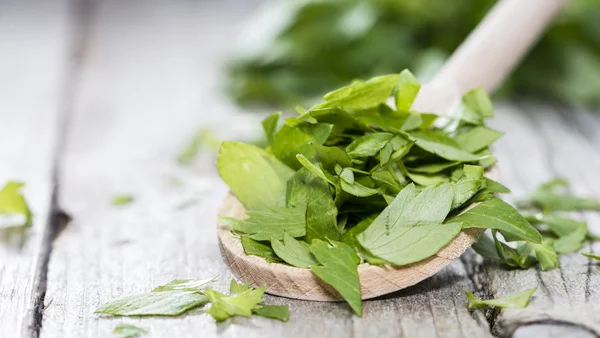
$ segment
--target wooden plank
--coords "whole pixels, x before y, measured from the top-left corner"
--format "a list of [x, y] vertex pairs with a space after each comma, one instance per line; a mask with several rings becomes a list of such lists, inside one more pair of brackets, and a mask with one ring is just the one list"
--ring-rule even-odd
[[66, 1], [40, 2], [0, 1], [0, 123], [2, 127], [0, 141], [0, 186], [9, 180], [18, 180], [27, 183], [24, 192], [34, 215], [33, 227], [26, 231], [22, 246], [14, 242], [0, 242], [0, 337], [11, 337], [28, 336], [36, 330], [36, 318], [45, 287], [39, 282], [44, 275], [44, 267], [48, 247], [44, 240], [51, 209], [51, 198], [54, 189], [52, 177], [53, 165], [59, 133], [59, 120], [68, 56], [68, 22]]
[[[514, 196], [523, 197], [541, 183], [557, 176], [563, 176], [570, 179], [574, 193], [600, 197], [600, 182], [596, 174], [600, 168], [600, 158], [590, 145], [572, 126], [561, 119], [556, 109], [545, 105], [526, 104], [519, 107], [511, 106], [501, 107], [497, 113], [496, 128], [508, 132], [507, 136], [498, 143], [497, 151], [502, 179], [513, 191]], [[598, 289], [598, 272], [590, 268], [588, 259], [578, 254], [560, 256], [560, 268], [545, 273], [537, 269], [508, 271], [493, 265], [485, 265], [482, 272], [488, 280], [493, 295], [497, 297], [510, 294], [529, 288], [538, 286], [538, 290], [530, 306], [523, 310], [500, 310], [493, 328], [494, 332], [501, 335], [511, 335], [515, 332], [531, 332], [532, 328], [524, 329], [528, 326], [535, 326], [536, 332], [542, 335], [556, 325], [562, 325], [562, 330], [569, 330], [569, 326], [600, 332], [600, 323], [593, 314], [597, 311], [597, 302], [590, 302], [592, 289]], [[591, 229], [598, 229], [598, 215], [586, 214]], [[587, 251], [589, 246], [582, 250]]]
[[[237, 34], [238, 24], [252, 6], [251, 2], [154, 2], [116, 1], [102, 2], [95, 19], [76, 97], [61, 174], [62, 186], [61, 204], [74, 219], [57, 240], [49, 268], [47, 297], [53, 303], [44, 313], [42, 337], [91, 337], [107, 335], [119, 322], [125, 321], [150, 330], [148, 337], [224, 336], [231, 337], [373, 336], [386, 337], [406, 336], [473, 337], [490, 336], [487, 323], [481, 312], [471, 313], [466, 309], [465, 289], [475, 289], [466, 265], [459, 260], [433, 278], [414, 287], [380, 299], [365, 302], [363, 318], [354, 317], [345, 303], [304, 302], [268, 296], [267, 303], [290, 304], [291, 322], [285, 323], [259, 318], [237, 318], [220, 325], [199, 310], [183, 317], [166, 319], [148, 318], [139, 319], [100, 318], [92, 313], [101, 304], [116, 297], [146, 291], [175, 278], [221, 276], [215, 287], [224, 291], [232, 275], [222, 262], [217, 245], [215, 217], [219, 205], [227, 190], [217, 177], [213, 157], [204, 152], [194, 167], [182, 168], [173, 161], [176, 154], [199, 126], [212, 127], [224, 138], [239, 138], [257, 131], [259, 116], [239, 112], [226, 101], [218, 86], [222, 56], [231, 38]], [[111, 196], [130, 192], [137, 198], [132, 205], [117, 207], [110, 205]], [[177, 206], [191, 198], [198, 200], [196, 204], [179, 211]], [[183, 186], [173, 185], [172, 177], [183, 182]]]

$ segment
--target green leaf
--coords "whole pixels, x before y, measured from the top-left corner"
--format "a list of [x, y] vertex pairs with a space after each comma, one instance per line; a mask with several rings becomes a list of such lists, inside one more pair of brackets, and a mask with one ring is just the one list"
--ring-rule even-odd
[[282, 163], [272, 155], [255, 146], [234, 142], [222, 142], [217, 163], [220, 176], [244, 206], [249, 210], [270, 208], [274, 206], [282, 207], [286, 205], [286, 192], [287, 182], [294, 173], [292, 169]]
[[281, 115], [281, 112], [277, 112], [271, 114], [262, 121], [262, 126], [266, 136], [268, 145], [272, 145], [274, 140], [274, 135], [275, 135], [279, 119]]
[[414, 167], [410, 166], [406, 169], [413, 173], [431, 174], [435, 174], [440, 172], [458, 165], [461, 162], [456, 161], [452, 162], [443, 162], [427, 164], [422, 165]]
[[288, 306], [261, 305], [253, 309], [253, 313], [259, 316], [274, 319], [279, 320], [286, 323], [289, 319], [289, 311]]
[[569, 234], [561, 237], [554, 241], [553, 246], [557, 253], [562, 254], [566, 254], [575, 252], [581, 249], [586, 239], [586, 236], [588, 232], [587, 227], [579, 227]]
[[363, 219], [358, 223], [343, 234], [341, 238], [341, 241], [351, 247], [354, 248], [361, 247], [356, 237], [366, 229], [368, 228], [373, 221], [377, 218], [378, 214], [373, 214]]
[[407, 171], [406, 175], [415, 183], [422, 186], [428, 186], [440, 184], [444, 183], [448, 183], [451, 179], [447, 175], [443, 173], [433, 174], [423, 174]]
[[484, 185], [483, 183], [484, 188], [477, 192], [471, 199], [468, 203], [472, 203], [479, 202], [492, 198], [496, 194], [509, 194], [512, 192], [503, 185], [489, 178], [484, 177]]
[[384, 103], [392, 94], [397, 84], [400, 77], [398, 74], [391, 74], [372, 78], [365, 82], [357, 81], [348, 86], [339, 89], [329, 93], [324, 96], [324, 102], [314, 107], [313, 109], [332, 108], [340, 108], [353, 110], [362, 109], [366, 109], [378, 106], [379, 104]]
[[502, 260], [498, 253], [496, 246], [495, 241], [484, 233], [479, 236], [477, 241], [472, 245], [472, 249], [477, 253], [483, 257], [488, 259], [497, 260]]
[[336, 164], [344, 167], [348, 167], [352, 166], [352, 162], [350, 157], [346, 154], [344, 150], [336, 147], [329, 147], [320, 145], [313, 142], [310, 144], [315, 147], [317, 160], [322, 164], [325, 170], [333, 171], [333, 169]]
[[470, 228], [483, 228], [499, 230], [504, 234], [509, 234], [518, 238], [536, 243], [542, 243], [542, 237], [538, 231], [532, 226], [527, 221], [519, 212], [507, 203], [496, 197], [492, 197], [471, 209], [460, 215], [451, 219], [450, 222], [457, 223], [462, 223], [463, 229]]
[[442, 224], [450, 210], [453, 198], [453, 190], [451, 185], [443, 184], [427, 187], [418, 195], [413, 184], [407, 186], [399, 193], [391, 204], [386, 208], [382, 212], [364, 232], [357, 237], [362, 247], [375, 256], [383, 259], [395, 265], [407, 265], [428, 258], [436, 253], [457, 235], [461, 227], [459, 223]]
[[497, 237], [496, 231], [492, 231], [493, 235], [494, 241], [496, 247], [497, 253], [503, 263], [511, 267], [516, 267], [522, 269], [527, 269], [531, 267], [535, 264], [536, 260], [531, 254], [532, 252], [532, 247], [525, 242], [520, 242], [517, 248], [515, 249], [500, 241]]
[[187, 146], [185, 147], [177, 157], [178, 162], [183, 165], [187, 165], [193, 162], [196, 158], [203, 147], [207, 148], [212, 151], [216, 151], [219, 147], [222, 141], [217, 138], [212, 130], [207, 128], [201, 128]]
[[552, 245], [546, 242], [542, 243], [534, 243], [528, 242], [527, 245], [531, 246], [539, 262], [540, 267], [543, 271], [547, 271], [558, 267], [559, 263], [558, 257], [556, 252]]
[[120, 325], [116, 326], [112, 332], [113, 336], [117, 338], [134, 338], [138, 337], [147, 333], [147, 331], [145, 330], [130, 324], [118, 324]]
[[95, 311], [94, 313], [117, 316], [176, 316], [205, 304], [210, 300], [205, 296], [197, 292], [183, 291], [164, 291], [162, 292], [152, 292], [119, 298], [104, 305]]
[[20, 189], [25, 185], [21, 182], [9, 181], [0, 192], [0, 229], [28, 227], [32, 226], [32, 214], [24, 197], [20, 192]]
[[152, 290], [152, 292], [178, 291], [202, 292], [200, 288], [215, 280], [220, 276], [216, 274], [214, 277], [200, 280], [201, 279], [176, 279], [172, 281], [165, 285], [160, 286]]
[[494, 113], [491, 101], [487, 93], [481, 88], [471, 90], [463, 95], [458, 111], [454, 116], [459, 118], [464, 121], [475, 124], [481, 124], [484, 119], [493, 117]]
[[560, 187], [566, 187], [568, 183], [563, 179], [556, 179], [541, 185], [529, 197], [529, 203], [538, 208], [545, 211], [567, 211], [600, 210], [600, 201], [593, 198], [587, 198], [575, 196], [559, 191]]
[[311, 265], [317, 264], [317, 262], [310, 251], [308, 245], [298, 241], [286, 233], [285, 232], [282, 242], [274, 238], [271, 241], [271, 245], [277, 256], [290, 265], [300, 268], [310, 268]]
[[311, 266], [311, 270], [322, 280], [331, 286], [343, 297], [358, 316], [362, 316], [362, 304], [359, 278], [357, 269], [358, 259], [354, 249], [341, 242], [332, 241], [329, 243], [319, 240], [313, 240], [310, 250], [320, 265], [315, 265]]
[[476, 126], [465, 132], [462, 132], [455, 137], [454, 139], [459, 146], [463, 149], [471, 153], [475, 153], [486, 148], [492, 144], [497, 140], [505, 134], [483, 126]]
[[469, 301], [468, 309], [476, 308], [480, 309], [488, 307], [511, 308], [524, 308], [528, 305], [531, 298], [535, 292], [537, 288], [532, 288], [506, 297], [487, 300], [481, 300], [475, 297], [470, 291], [466, 291], [466, 295]]
[[131, 195], [117, 195], [112, 198], [112, 204], [116, 206], [129, 204], [133, 202], [134, 201], [134, 197]]
[[479, 166], [465, 165], [463, 167], [463, 175], [457, 182], [453, 184], [454, 196], [452, 205], [452, 209], [458, 208], [464, 204], [484, 187], [484, 168]]
[[393, 134], [389, 133], [373, 133], [360, 137], [356, 138], [346, 149], [346, 153], [352, 158], [362, 158], [375, 156], [394, 136]]
[[266, 287], [263, 286], [256, 289], [249, 288], [239, 293], [232, 296], [228, 296], [221, 293], [210, 288], [205, 288], [205, 293], [212, 305], [205, 311], [209, 314], [218, 322], [223, 321], [233, 316], [239, 316], [250, 317], [254, 309], [263, 301], [263, 297]]
[[400, 73], [397, 85], [394, 96], [395, 98], [396, 109], [400, 111], [408, 111], [416, 97], [420, 89], [420, 85], [418, 81], [411, 72], [407, 68]]
[[465, 150], [461, 149], [459, 145], [454, 140], [443, 134], [429, 131], [410, 132], [410, 134], [416, 141], [416, 145], [424, 150], [451, 161], [461, 161], [466, 162], [481, 160], [484, 157], [473, 154]]
[[294, 237], [303, 237], [306, 233], [306, 206], [299, 206], [297, 207], [274, 207], [270, 209], [247, 211], [248, 218], [242, 220], [230, 217], [221, 217], [220, 220], [227, 226], [233, 230], [248, 234], [250, 238], [259, 241], [268, 241], [273, 237], [281, 240], [285, 231]]
[[272, 263], [277, 263], [281, 261], [277, 256], [273, 250], [269, 245], [255, 240], [247, 236], [241, 236], [241, 241], [244, 251], [248, 255], [253, 255], [258, 256], [264, 258], [267, 262]]
[[600, 261], [600, 256], [598, 255], [596, 255], [592, 253], [582, 253], [583, 256], [599, 261]]
[[327, 183], [312, 173], [305, 169], [301, 169], [292, 178], [288, 184], [288, 203], [290, 206], [297, 205], [304, 205], [306, 208], [306, 235], [305, 240], [310, 241], [315, 238], [322, 239], [330, 239], [337, 240], [340, 235], [336, 218], [338, 211]]
[[[359, 197], [367, 197], [372, 196], [378, 194], [378, 191], [375, 189], [367, 187], [355, 180], [352, 181], [352, 183], [349, 183], [350, 180], [344, 180], [340, 180], [341, 185], [341, 189], [351, 195]], [[352, 171], [346, 171], [346, 173], [351, 172]], [[353, 173], [352, 176], [353, 178]]]
[[315, 155], [315, 150], [311, 143], [323, 144], [329, 136], [332, 129], [332, 125], [323, 123], [312, 124], [304, 122], [294, 127], [286, 124], [275, 134], [271, 148], [272, 153], [287, 166], [296, 170], [301, 167], [296, 158], [299, 153], [311, 158]]

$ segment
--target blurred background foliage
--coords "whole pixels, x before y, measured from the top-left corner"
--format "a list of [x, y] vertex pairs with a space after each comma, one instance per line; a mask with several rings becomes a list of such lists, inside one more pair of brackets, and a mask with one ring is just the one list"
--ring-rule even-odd
[[[330, 90], [347, 84], [354, 80], [400, 71], [405, 68], [411, 69], [423, 83], [431, 78], [451, 53], [465, 38], [494, 4], [495, 0], [278, 0], [266, 2], [254, 15], [247, 28], [240, 33], [240, 43], [228, 64], [228, 92], [241, 105], [259, 104], [284, 107], [301, 103], [310, 104], [317, 97]], [[555, 100], [568, 104], [600, 105], [600, 0], [572, 0], [535, 47], [507, 81], [497, 95], [525, 95]]]

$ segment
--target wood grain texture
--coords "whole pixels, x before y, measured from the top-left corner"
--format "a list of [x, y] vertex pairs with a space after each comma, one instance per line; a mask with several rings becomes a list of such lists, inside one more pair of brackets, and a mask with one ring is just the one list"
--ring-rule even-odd
[[67, 63], [67, 10], [65, 1], [55, 1], [51, 4], [42, 2], [0, 1], [0, 127], [0, 187], [10, 180], [24, 181], [27, 185], [23, 190], [34, 215], [33, 226], [21, 236], [2, 237], [0, 242], [0, 337], [10, 338], [28, 334], [34, 311], [34, 306], [39, 299], [40, 287], [37, 272], [45, 259], [44, 234], [49, 218], [53, 189], [52, 171], [59, 130], [59, 119], [64, 76]]

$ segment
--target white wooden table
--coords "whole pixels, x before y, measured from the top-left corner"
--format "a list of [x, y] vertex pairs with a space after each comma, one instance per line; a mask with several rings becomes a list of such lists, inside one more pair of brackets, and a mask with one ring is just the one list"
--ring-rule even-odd
[[[314, 303], [267, 296], [269, 304], [289, 304], [292, 316], [288, 324], [261, 318], [231, 320], [220, 324], [199, 310], [178, 318], [100, 318], [92, 313], [99, 305], [118, 296], [146, 291], [173, 279], [222, 275], [215, 287], [224, 290], [232, 276], [221, 260], [216, 240], [215, 213], [227, 190], [216, 174], [214, 155], [203, 153], [193, 166], [183, 167], [176, 163], [175, 156], [201, 126], [213, 128], [221, 138], [252, 138], [261, 115], [240, 111], [222, 95], [222, 61], [245, 16], [256, 6], [256, 1], [193, 1], [93, 0], [17, 1], [0, 0], [0, 184], [11, 178], [27, 182], [26, 193], [36, 218], [22, 249], [0, 244], [0, 337], [107, 337], [119, 322], [131, 323], [149, 331], [147, 337], [487, 337], [494, 335], [505, 337], [600, 337], [600, 268], [578, 253], [561, 257], [561, 268], [549, 272], [510, 270], [485, 263], [470, 251], [434, 277], [411, 288], [364, 304], [364, 317], [354, 317], [344, 303]], [[509, 133], [496, 146], [502, 180], [519, 197], [540, 183], [558, 175], [570, 178], [574, 193], [600, 197], [600, 115], [577, 109], [558, 108], [546, 103], [511, 102], [498, 104], [494, 127]], [[464, 290], [473, 290], [482, 297], [502, 296], [537, 285], [536, 297], [526, 310], [467, 311]], [[109, 203], [114, 194], [131, 193], [137, 198], [132, 205], [116, 207]], [[600, 214], [584, 215], [592, 229], [600, 233]], [[600, 251], [600, 245], [583, 249]], [[67, 225], [65, 213], [73, 219]]]

